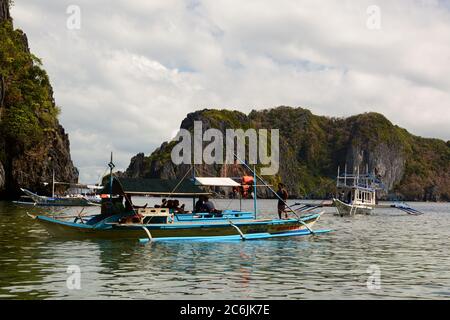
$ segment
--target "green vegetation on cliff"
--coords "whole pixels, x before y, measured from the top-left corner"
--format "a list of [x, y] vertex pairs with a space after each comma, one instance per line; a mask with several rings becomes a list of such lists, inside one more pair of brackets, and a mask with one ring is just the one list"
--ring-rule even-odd
[[[343, 169], [346, 163], [350, 169], [360, 167], [362, 171], [367, 166], [381, 176], [387, 188], [385, 197], [389, 194], [409, 200], [450, 200], [450, 144], [440, 140], [417, 137], [394, 125], [382, 115], [377, 113], [367, 113], [345, 118], [333, 118], [313, 115], [308, 109], [284, 107], [254, 111], [247, 115], [237, 111], [206, 109], [188, 114], [181, 124], [182, 128], [192, 130], [195, 121], [202, 121], [203, 129], [216, 128], [223, 132], [228, 128], [251, 128], [280, 129], [280, 169], [278, 175], [266, 178], [273, 184], [282, 181], [286, 183], [292, 195], [300, 197], [311, 197], [320, 198], [329, 197], [335, 193], [335, 177], [338, 165]], [[170, 153], [174, 143], [165, 143], [148, 157], [140, 159], [139, 174], [131, 166], [124, 175], [160, 178], [180, 178], [186, 171], [170, 163]], [[203, 165], [196, 168], [205, 174], [220, 175], [227, 171], [220, 165], [209, 166]]]
[[22, 149], [29, 147], [42, 139], [45, 131], [56, 129], [59, 110], [53, 103], [52, 91], [47, 74], [42, 68], [40, 60], [29, 52], [25, 35], [19, 30], [14, 30], [11, 21], [5, 20], [0, 23], [0, 79], [5, 92], [2, 96], [1, 113], [1, 134], [12, 143]]
[[76, 182], [78, 178], [78, 172], [71, 160], [68, 136], [58, 121], [59, 108], [55, 105], [52, 88], [47, 74], [43, 68], [40, 60], [30, 52], [26, 35], [20, 30], [15, 30], [9, 9], [12, 2], [8, 0], [0, 0], [0, 198], [17, 198], [21, 192], [20, 187], [28, 188], [38, 192], [50, 193], [43, 182], [50, 182], [53, 169], [59, 181]]

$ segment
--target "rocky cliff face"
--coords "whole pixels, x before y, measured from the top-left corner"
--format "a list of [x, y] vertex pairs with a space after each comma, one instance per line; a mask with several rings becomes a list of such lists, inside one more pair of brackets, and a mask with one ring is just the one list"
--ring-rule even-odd
[[8, 20], [11, 19], [9, 11], [9, 0], [1, 0], [0, 3], [0, 21]]
[[68, 137], [57, 118], [59, 110], [54, 101], [52, 89], [47, 75], [38, 59], [30, 53], [26, 36], [21, 30], [14, 30], [9, 12], [9, 0], [0, 0], [0, 55], [2, 59], [0, 65], [0, 198], [14, 198], [20, 194], [20, 186], [40, 192], [47, 193], [51, 190], [43, 184], [51, 181], [54, 168], [57, 181], [78, 182], [78, 171], [73, 165], [70, 155], [70, 146]]
[[[276, 176], [266, 177], [273, 184], [283, 180], [292, 196], [321, 198], [331, 196], [335, 191], [335, 178], [338, 166], [343, 169], [346, 163], [350, 172], [359, 166], [362, 172], [366, 168], [380, 176], [386, 187], [385, 197], [389, 194], [409, 200], [450, 200], [450, 144], [436, 139], [426, 139], [414, 136], [405, 130], [394, 125], [382, 115], [375, 113], [367, 113], [344, 119], [315, 116], [308, 110], [300, 108], [280, 107], [272, 109], [252, 112], [248, 115], [235, 111], [206, 109], [189, 114], [180, 127], [191, 131], [195, 120], [203, 121], [203, 129], [216, 128], [223, 132], [228, 128], [251, 128], [280, 129], [280, 170]], [[139, 156], [139, 166], [136, 166], [136, 156], [125, 174], [129, 176], [180, 179], [188, 169], [187, 165], [176, 166], [171, 162], [170, 155], [174, 142], [165, 142], [148, 157]], [[245, 173], [241, 165], [196, 165], [197, 174], [208, 176], [240, 176]]]
[[123, 175], [130, 178], [138, 178], [144, 175], [145, 165], [145, 157], [144, 153], [139, 153], [131, 159], [131, 163], [126, 171]]

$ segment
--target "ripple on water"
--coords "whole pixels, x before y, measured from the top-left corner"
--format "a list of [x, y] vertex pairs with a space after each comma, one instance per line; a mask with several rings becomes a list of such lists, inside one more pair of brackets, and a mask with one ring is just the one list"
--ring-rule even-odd
[[[132, 298], [149, 299], [333, 299], [407, 299], [412, 298], [433, 299], [450, 297], [450, 249], [447, 242], [450, 222], [450, 204], [416, 204], [426, 215], [414, 217], [383, 210], [372, 216], [364, 216], [353, 218], [341, 218], [333, 216], [331, 210], [326, 213], [316, 227], [330, 228], [337, 231], [327, 235], [263, 241], [227, 243], [156, 243], [141, 245], [133, 241], [63, 241], [52, 239], [41, 227], [25, 217], [25, 211], [30, 209], [0, 203], [0, 259], [4, 272], [0, 273], [0, 298], [47, 299], [92, 299], [105, 298], [128, 299]], [[81, 290], [68, 290], [66, 282], [68, 275], [67, 268], [71, 265], [78, 265], [81, 270]], [[381, 275], [381, 288], [377, 291], [368, 289], [369, 266], [378, 267]], [[267, 212], [273, 207], [273, 201], [261, 201], [260, 208]], [[244, 207], [253, 205], [244, 201]]]

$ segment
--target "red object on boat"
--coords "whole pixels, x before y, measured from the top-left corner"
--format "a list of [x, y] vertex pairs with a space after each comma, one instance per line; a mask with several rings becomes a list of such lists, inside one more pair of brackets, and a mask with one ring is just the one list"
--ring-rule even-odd
[[242, 184], [245, 185], [243, 184], [248, 185], [252, 185], [254, 182], [254, 178], [251, 176], [243, 176], [242, 179]]

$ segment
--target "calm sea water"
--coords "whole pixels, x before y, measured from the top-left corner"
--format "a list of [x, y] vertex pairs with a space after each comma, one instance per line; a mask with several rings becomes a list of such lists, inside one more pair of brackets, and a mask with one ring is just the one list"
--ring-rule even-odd
[[[314, 227], [335, 229], [333, 233], [316, 236], [255, 241], [218, 243], [182, 242], [140, 244], [136, 241], [64, 241], [51, 238], [40, 225], [27, 217], [25, 213], [46, 213], [53, 209], [40, 209], [0, 202], [0, 298], [29, 299], [284, 299], [450, 299], [450, 204], [414, 203], [415, 207], [427, 213], [421, 216], [412, 216], [387, 209], [380, 209], [374, 215], [343, 218], [333, 216], [334, 208], [327, 208], [326, 213]], [[81, 288], [73, 290], [67, 288], [67, 268], [72, 265], [79, 266], [81, 273]], [[275, 217], [276, 201], [260, 200], [260, 217]], [[239, 208], [239, 201], [215, 200], [217, 208]], [[370, 276], [376, 276], [379, 270], [380, 287], [366, 286]], [[156, 203], [157, 199], [135, 198], [135, 204]], [[253, 201], [243, 201], [243, 209], [252, 209]], [[86, 212], [95, 212], [98, 208], [87, 208]], [[79, 208], [65, 209], [76, 213]], [[192, 206], [187, 200], [187, 207]]]

